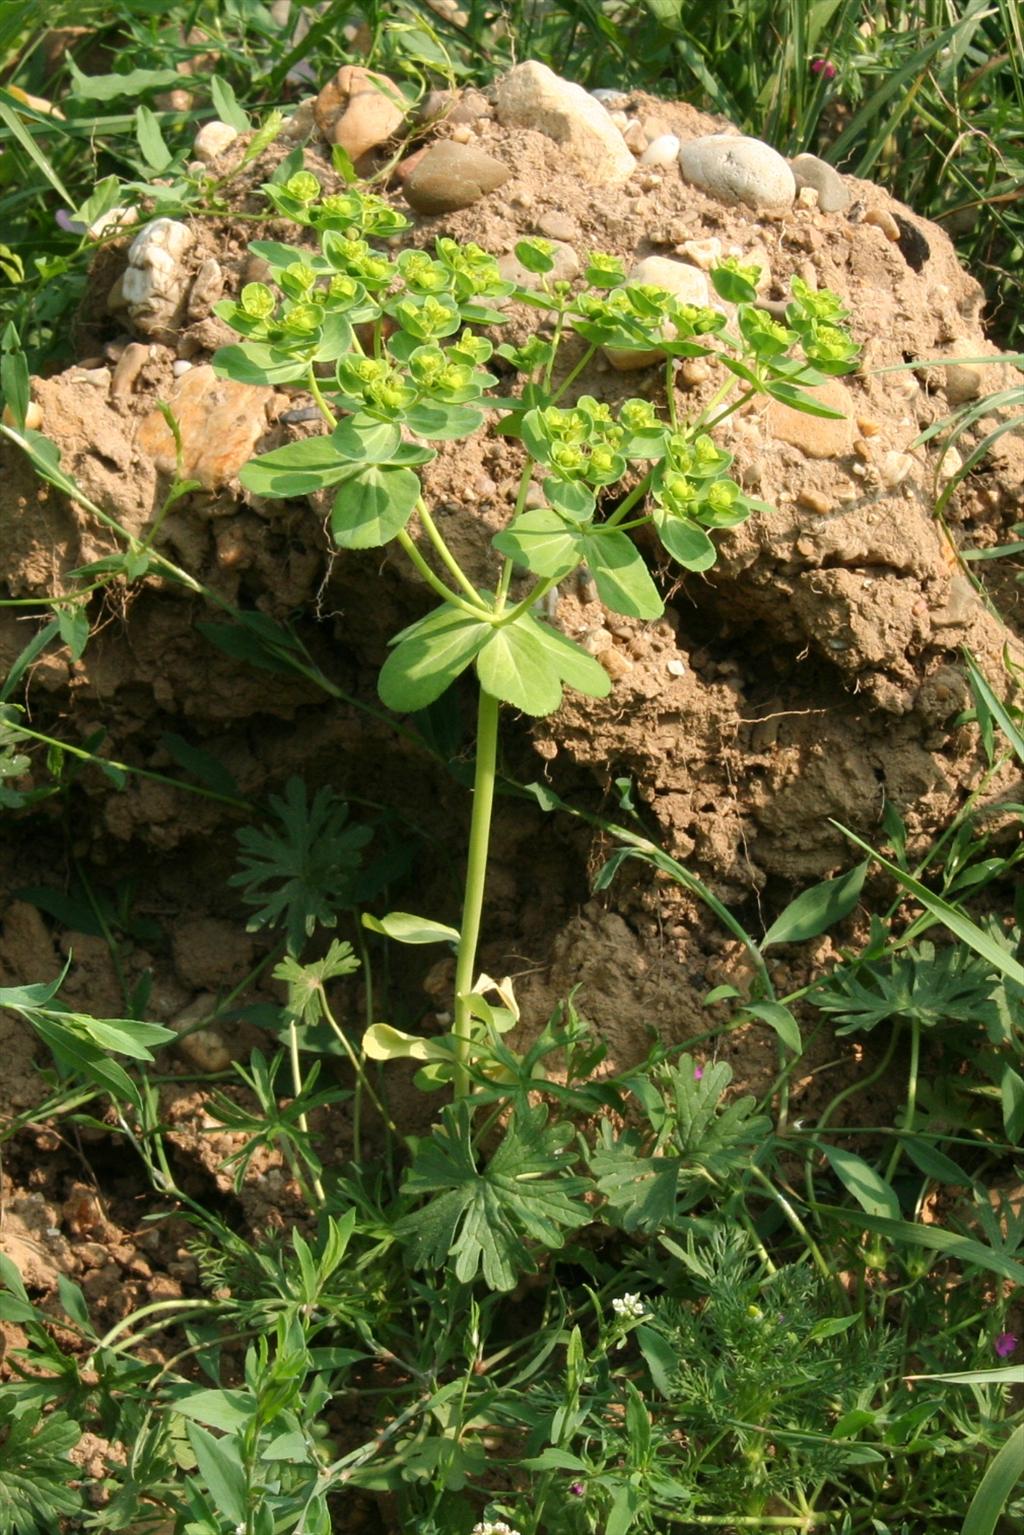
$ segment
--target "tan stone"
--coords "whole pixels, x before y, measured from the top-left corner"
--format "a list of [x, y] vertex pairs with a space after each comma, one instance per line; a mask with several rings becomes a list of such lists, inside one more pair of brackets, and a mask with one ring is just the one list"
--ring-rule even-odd
[[357, 161], [371, 150], [391, 137], [404, 121], [406, 111], [399, 88], [386, 76], [352, 65], [344, 65], [320, 92], [314, 104], [314, 114], [318, 128], [327, 142], [342, 146], [353, 161]]
[[[185, 477], [197, 479], [210, 491], [230, 482], [253, 454], [254, 446], [267, 428], [266, 407], [274, 391], [217, 378], [212, 367], [204, 365], [190, 370], [174, 383], [167, 401], [177, 421], [181, 435], [183, 455], [182, 470]], [[159, 411], [153, 411], [141, 421], [135, 444], [151, 458], [160, 472], [174, 475], [176, 468], [174, 437]]]
[[497, 119], [505, 126], [528, 128], [543, 133], [562, 146], [575, 161], [586, 180], [598, 184], [616, 185], [626, 181], [633, 172], [636, 162], [605, 108], [579, 85], [560, 78], [544, 64], [531, 60], [518, 65], [496, 84]]
[[852, 451], [854, 434], [853, 412], [854, 403], [848, 389], [837, 379], [830, 379], [827, 383], [808, 390], [808, 394], [818, 403], [843, 412], [843, 419], [817, 417], [794, 409], [774, 399], [770, 399], [764, 412], [764, 419], [770, 433], [775, 439], [796, 447], [809, 458], [828, 458], [839, 457]]

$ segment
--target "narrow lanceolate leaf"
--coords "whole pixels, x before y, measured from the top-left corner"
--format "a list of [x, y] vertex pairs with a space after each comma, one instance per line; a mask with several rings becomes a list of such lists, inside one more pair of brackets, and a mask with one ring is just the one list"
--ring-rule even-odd
[[368, 913], [363, 914], [362, 923], [367, 929], [378, 932], [398, 942], [415, 945], [442, 942], [458, 943], [460, 936], [459, 931], [446, 924], [408, 913], [395, 911], [379, 919]]
[[899, 1202], [893, 1189], [872, 1167], [859, 1156], [843, 1147], [823, 1144], [820, 1148], [835, 1173], [845, 1187], [867, 1213], [898, 1221], [901, 1217]]
[[960, 1535], [992, 1535], [1008, 1500], [1015, 1489], [1020, 1487], [1021, 1469], [1024, 1464], [1024, 1425], [1019, 1425], [1013, 1432], [988, 1466], [971, 1503], [962, 1525]]
[[379, 547], [387, 543], [405, 527], [420, 495], [420, 481], [411, 469], [369, 465], [347, 479], [336, 494], [331, 513], [332, 536], [339, 547], [354, 549]]
[[1024, 986], [1024, 967], [1005, 949], [961, 911], [936, 895], [920, 882], [875, 851], [858, 836], [837, 822], [831, 822], [851, 841], [871, 856], [906, 890], [911, 894], [938, 920], [973, 950], [984, 958], [1000, 973], [1020, 986]]
[[490, 1289], [509, 1291], [521, 1273], [537, 1271], [532, 1246], [556, 1249], [563, 1245], [566, 1233], [590, 1222], [591, 1213], [580, 1197], [591, 1188], [589, 1180], [568, 1174], [564, 1150], [573, 1133], [568, 1125], [548, 1126], [545, 1107], [512, 1114], [504, 1139], [485, 1166], [478, 1168], [473, 1146], [471, 1112], [464, 1101], [445, 1110], [443, 1125], [418, 1147], [402, 1192], [409, 1197], [433, 1196], [424, 1207], [402, 1218], [394, 1228], [399, 1240], [408, 1239], [413, 1262], [442, 1269], [452, 1257], [457, 1279], [470, 1284], [480, 1272]]
[[762, 951], [773, 944], [801, 942], [818, 935], [850, 913], [858, 901], [870, 861], [865, 860], [843, 876], [817, 884], [806, 890], [786, 907], [769, 929], [760, 945]]

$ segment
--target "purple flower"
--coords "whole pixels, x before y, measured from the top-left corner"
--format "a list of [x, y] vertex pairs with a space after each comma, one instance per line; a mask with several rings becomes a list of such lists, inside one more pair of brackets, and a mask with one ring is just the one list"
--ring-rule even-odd
[[66, 210], [60, 208], [55, 215], [55, 221], [59, 227], [67, 233], [80, 234], [85, 232], [86, 227], [84, 223], [74, 220]]
[[823, 58], [815, 58], [810, 63], [810, 69], [813, 74], [818, 75], [823, 75], [825, 79], [830, 81], [836, 77], [837, 69], [835, 65], [830, 61]]
[[575, 1497], [583, 1497], [585, 1494], [585, 1487], [583, 1483], [579, 1481], [574, 1481], [569, 1486], [568, 1490], [571, 1495]]
[[1002, 1332], [995, 1337], [993, 1344], [994, 1351], [999, 1358], [1007, 1358], [1014, 1353], [1018, 1345], [1019, 1340], [1017, 1336], [1009, 1332]]
[[704, 1075], [703, 1068], [698, 1064], [694, 1069], [694, 1081], [700, 1081]]

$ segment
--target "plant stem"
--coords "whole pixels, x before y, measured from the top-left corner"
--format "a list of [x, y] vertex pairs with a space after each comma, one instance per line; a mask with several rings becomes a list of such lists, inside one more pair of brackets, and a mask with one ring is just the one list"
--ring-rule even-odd
[[[300, 1058], [296, 1022], [294, 1018], [289, 1018], [289, 1058], [293, 1089], [296, 1099], [301, 1099], [304, 1088]], [[311, 1180], [311, 1186], [314, 1194], [322, 1206], [325, 1200], [325, 1192], [321, 1181], [315, 1173]], [[298, 1117], [297, 1123], [305, 1136], [309, 1135], [308, 1116], [303, 1112]], [[300, 1184], [305, 1181], [300, 1178]]]
[[[902, 1128], [904, 1135], [912, 1134], [915, 1115], [920, 1055], [921, 1025], [919, 1019], [911, 1019], [911, 1051], [906, 1104]], [[902, 1138], [898, 1138], [893, 1147], [885, 1172], [885, 1181], [890, 1181], [903, 1153], [904, 1143]]]
[[429, 587], [446, 603], [474, 618], [478, 619], [487, 612], [479, 602], [474, 606], [449, 589], [429, 566], [407, 531], [403, 528], [396, 536], [396, 540]]
[[422, 525], [439, 557], [455, 580], [463, 589], [471, 600], [479, 604], [479, 594], [458, 563], [437, 527], [422, 497], [417, 500], [417, 511]]
[[470, 1012], [468, 999], [473, 987], [485, 884], [495, 782], [500, 702], [481, 688], [479, 695], [473, 799], [463, 910], [456, 968], [454, 1030], [457, 1058], [453, 1085], [456, 1098], [465, 1096], [470, 1082], [466, 1068], [470, 1039]]

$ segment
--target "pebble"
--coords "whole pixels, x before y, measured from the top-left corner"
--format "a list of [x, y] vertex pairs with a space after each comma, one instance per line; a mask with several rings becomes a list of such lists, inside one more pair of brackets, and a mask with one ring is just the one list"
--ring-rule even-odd
[[623, 111], [629, 106], [630, 100], [629, 95], [613, 88], [596, 88], [588, 93], [610, 113], [614, 111]]
[[134, 384], [150, 355], [150, 346], [140, 342], [133, 342], [125, 346], [117, 360], [112, 379], [111, 393], [114, 398], [126, 398], [132, 391]]
[[[954, 362], [944, 368], [944, 390], [948, 403], [955, 407], [965, 404], [979, 397], [983, 387], [983, 372], [979, 366], [964, 362]], [[954, 343], [952, 350], [954, 355], [958, 353], [969, 356], [978, 349], [968, 342]]]
[[686, 240], [679, 248], [680, 253], [685, 256], [690, 263], [704, 271], [708, 271], [721, 262], [723, 249], [721, 240], [712, 236], [704, 239]]
[[456, 211], [469, 206], [504, 184], [512, 173], [506, 164], [478, 148], [443, 140], [432, 145], [405, 180], [403, 190], [407, 201], [416, 212], [427, 215]]
[[678, 157], [681, 145], [680, 141], [676, 135], [669, 133], [655, 138], [649, 142], [639, 157], [642, 166], [668, 167], [674, 164]]
[[[160, 218], [146, 225], [134, 239], [128, 251], [128, 266], [120, 282], [120, 300], [136, 330], [145, 335], [157, 336], [173, 326], [179, 315], [187, 282], [183, 259], [194, 245], [194, 236], [186, 224], [166, 218]], [[113, 292], [108, 303], [113, 307]]]
[[577, 163], [585, 179], [596, 184], [616, 185], [626, 181], [633, 172], [634, 158], [600, 102], [578, 85], [562, 79], [546, 66], [536, 61], [527, 61], [515, 67], [496, 84], [497, 119], [505, 126], [531, 128], [544, 134], [562, 146]]
[[878, 208], [872, 208], [865, 213], [863, 223], [878, 227], [891, 242], [898, 243], [900, 239], [900, 228], [892, 214], [885, 210]]
[[756, 211], [786, 208], [792, 205], [796, 192], [795, 178], [784, 158], [768, 145], [754, 138], [729, 135], [712, 135], [697, 138], [682, 144], [679, 156], [680, 169], [684, 179], [720, 201], [731, 205], [742, 204]]
[[564, 213], [557, 211], [552, 211], [543, 214], [538, 218], [535, 227], [537, 234], [553, 240], [571, 242], [578, 236], [578, 230], [574, 220]]
[[842, 419], [833, 419], [809, 415], [771, 398], [763, 415], [768, 428], [776, 440], [795, 446], [808, 458], [830, 458], [843, 456], [851, 451], [853, 442], [853, 401], [847, 388], [837, 379], [830, 379], [824, 384], [806, 391], [817, 402], [842, 412]]
[[677, 658], [673, 657], [666, 661], [666, 669], [669, 674], [676, 677], [680, 677], [686, 674], [686, 667], [684, 662]]
[[[178, 423], [182, 447], [182, 471], [185, 477], [199, 480], [204, 488], [211, 491], [234, 480], [243, 465], [251, 458], [256, 444], [267, 428], [266, 409], [274, 390], [218, 378], [210, 365], [200, 365], [184, 372], [169, 391], [167, 401]], [[159, 472], [170, 475], [176, 472], [176, 449], [173, 435], [160, 412], [154, 409], [140, 422], [135, 444], [152, 458]]]
[[197, 133], [193, 142], [193, 153], [196, 159], [206, 165], [212, 164], [238, 137], [238, 130], [225, 122], [215, 119], [204, 124]]
[[190, 288], [187, 304], [187, 312], [190, 319], [200, 319], [210, 314], [214, 305], [222, 296], [224, 287], [224, 273], [218, 261], [210, 256], [201, 264]]
[[792, 158], [789, 163], [798, 188], [811, 188], [817, 193], [819, 209], [824, 213], [840, 212], [846, 209], [851, 201], [851, 195], [843, 176], [825, 161], [812, 154], [805, 153]]
[[231, 1050], [220, 1031], [212, 1027], [198, 1029], [190, 1033], [183, 1033], [201, 1019], [215, 1012], [219, 999], [212, 993], [205, 993], [194, 999], [181, 1013], [170, 1019], [170, 1027], [181, 1035], [176, 1045], [177, 1051], [200, 1071], [214, 1073], [229, 1070], [233, 1058]]
[[[39, 430], [42, 426], [44, 418], [41, 406], [36, 401], [29, 401], [26, 408], [24, 424], [25, 430]], [[9, 405], [5, 405], [2, 414], [2, 418], [4, 425], [16, 427], [15, 417]]]
[[949, 446], [945, 451], [938, 465], [938, 478], [941, 482], [945, 483], [953, 479], [961, 470], [963, 466], [962, 456], [954, 446]]
[[797, 495], [796, 500], [798, 505], [821, 516], [827, 515], [831, 507], [829, 499], [822, 493], [812, 488], [807, 487], [800, 490]]
[[499, 258], [498, 267], [503, 280], [514, 282], [520, 287], [536, 290], [554, 281], [565, 280], [569, 281], [578, 276], [581, 268], [578, 256], [572, 246], [559, 240], [549, 240], [553, 248], [550, 253], [554, 265], [551, 271], [545, 274], [533, 273], [520, 263], [514, 253], [510, 252]]
[[916, 466], [916, 462], [909, 454], [896, 451], [890, 451], [884, 455], [879, 465], [878, 471], [881, 482], [887, 489], [894, 489], [903, 483]]
[[709, 365], [703, 358], [692, 357], [682, 359], [677, 375], [680, 382], [684, 387], [695, 388], [706, 382], [711, 376], [711, 369]]
[[180, 377], [192, 369], [193, 365], [191, 361], [179, 358], [174, 361], [172, 365], [172, 373], [174, 377]]
[[406, 110], [400, 90], [387, 76], [353, 65], [343, 65], [316, 97], [313, 110], [317, 126], [327, 143], [340, 145], [355, 162], [391, 137], [404, 121]]
[[638, 120], [631, 120], [622, 131], [623, 141], [633, 154], [639, 158], [643, 155], [648, 146], [647, 136]]

